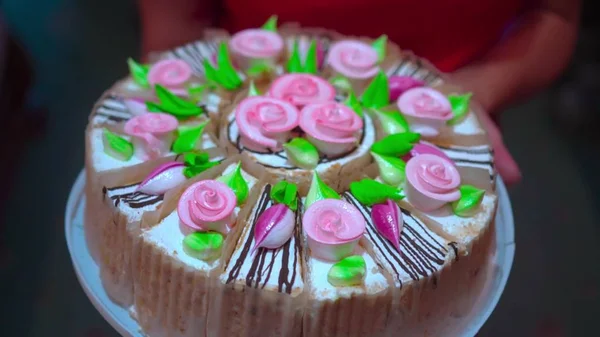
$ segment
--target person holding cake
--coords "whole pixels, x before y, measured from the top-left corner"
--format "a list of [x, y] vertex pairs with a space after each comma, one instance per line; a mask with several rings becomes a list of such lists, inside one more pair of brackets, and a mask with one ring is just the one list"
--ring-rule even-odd
[[442, 71], [453, 74], [453, 80], [472, 92], [488, 114], [479, 116], [488, 132], [495, 151], [497, 169], [506, 183], [513, 184], [520, 180], [521, 172], [502, 140], [502, 136], [495, 121], [498, 112], [507, 106], [536, 92], [558, 77], [570, 59], [576, 39], [580, 8], [580, 0], [511, 0], [496, 2], [466, 0], [459, 4], [449, 1], [424, 2], [403, 0], [388, 2], [367, 0], [339, 1], [308, 0], [300, 2], [264, 0], [247, 1], [235, 0], [216, 1], [198, 0], [139, 0], [142, 28], [142, 54], [167, 49], [200, 38], [204, 28], [217, 25], [233, 32], [261, 25], [271, 14], [276, 14], [281, 22], [298, 22], [304, 26], [321, 27], [338, 31], [343, 34], [377, 37], [383, 33], [404, 49], [410, 50], [430, 61]]

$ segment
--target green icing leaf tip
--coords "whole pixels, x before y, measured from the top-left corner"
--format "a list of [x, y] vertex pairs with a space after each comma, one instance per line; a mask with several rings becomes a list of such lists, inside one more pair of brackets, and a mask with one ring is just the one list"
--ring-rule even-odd
[[183, 126], [179, 127], [178, 132], [178, 136], [173, 144], [172, 148], [174, 153], [181, 154], [187, 152], [192, 151], [197, 148], [201, 141], [201, 137], [204, 130], [209, 121], [206, 121], [202, 123], [194, 126]]
[[345, 77], [341, 75], [337, 75], [329, 79], [329, 82], [335, 87], [343, 90], [348, 91], [352, 90], [352, 86], [350, 80]]
[[221, 42], [217, 54], [217, 68], [213, 67], [208, 60], [204, 59], [204, 66], [206, 78], [228, 90], [233, 90], [239, 88], [243, 83], [239, 75], [233, 66], [230, 58], [227, 44], [225, 42]]
[[149, 88], [150, 86], [147, 77], [150, 67], [149, 65], [140, 64], [131, 58], [128, 58], [127, 62], [129, 68], [130, 74], [134, 81], [139, 85], [144, 88]]
[[131, 159], [134, 153], [134, 148], [133, 144], [124, 138], [112, 132], [105, 128], [103, 131], [103, 138], [104, 152], [108, 155], [116, 159], [123, 161], [127, 161]]
[[411, 132], [403, 132], [389, 135], [374, 143], [371, 148], [371, 151], [377, 154], [395, 157], [399, 157], [408, 154], [413, 147], [420, 139], [420, 134]]
[[238, 162], [236, 168], [230, 173], [222, 176], [216, 179], [228, 185], [232, 189], [236, 196], [238, 205], [242, 205], [246, 200], [248, 196], [249, 190], [248, 185], [243, 176], [241, 172], [241, 162]]
[[213, 261], [220, 257], [224, 240], [222, 233], [212, 232], [194, 232], [186, 236], [183, 241], [184, 248], [187, 253], [192, 256], [205, 261]]
[[260, 94], [256, 87], [255, 86], [254, 81], [251, 81], [249, 87], [248, 91], [248, 95], [249, 97], [254, 96], [260, 96]]
[[473, 93], [468, 93], [461, 95], [449, 95], [448, 99], [451, 105], [453, 114], [453, 118], [447, 122], [449, 126], [450, 125], [454, 125], [461, 121], [464, 117], [468, 114], [469, 110], [470, 101]]
[[184, 163], [186, 167], [184, 169], [184, 174], [187, 178], [191, 178], [219, 164], [219, 161], [210, 161], [209, 153], [203, 152], [190, 152], [184, 154]]
[[397, 157], [388, 156], [384, 155], [379, 155], [375, 153], [371, 152], [378, 166], [380, 174], [381, 179], [387, 184], [393, 186], [400, 186], [404, 182], [405, 178], [405, 169], [406, 163], [401, 159]]
[[148, 110], [152, 112], [162, 112], [170, 114], [180, 119], [192, 117], [199, 115], [205, 111], [194, 102], [187, 100], [176, 95], [160, 84], [155, 84], [155, 92], [160, 103], [148, 101], [146, 103]]
[[388, 105], [390, 96], [388, 79], [384, 72], [380, 71], [373, 79], [367, 87], [364, 92], [362, 96], [362, 102], [363, 106], [376, 109], [384, 107]]
[[350, 91], [348, 97], [344, 103], [347, 106], [357, 113], [358, 116], [363, 117], [363, 110], [361, 105], [353, 91]]
[[303, 63], [300, 53], [298, 41], [295, 41], [293, 46], [292, 53], [289, 59], [286, 64], [286, 68], [289, 73], [303, 73], [316, 74], [318, 69], [316, 47], [316, 40], [312, 40], [306, 54], [306, 58]]
[[268, 31], [276, 32], [277, 30], [277, 23], [278, 17], [275, 15], [274, 15], [270, 17], [269, 18], [261, 28]]
[[480, 205], [483, 199], [485, 194], [485, 190], [477, 188], [471, 185], [460, 185], [459, 190], [461, 195], [460, 199], [456, 201], [451, 203], [452, 211], [458, 216], [463, 217], [467, 217], [473, 214], [477, 209]]
[[391, 135], [391, 134], [407, 132], [411, 129], [407, 121], [404, 117], [398, 110], [386, 111], [374, 109], [374, 113], [376, 117], [379, 121], [379, 123], [385, 135]]
[[366, 274], [366, 263], [362, 255], [353, 255], [345, 258], [334, 264], [330, 269], [327, 275], [328, 282], [332, 285], [337, 287], [354, 286], [361, 285], [364, 281]]
[[376, 204], [382, 203], [389, 199], [394, 200], [399, 200], [404, 197], [401, 190], [395, 187], [389, 186], [371, 179], [364, 179], [357, 182], [352, 182], [350, 185], [350, 192], [364, 205], [370, 206]]
[[378, 61], [381, 62], [385, 59], [386, 54], [387, 36], [388, 35], [382, 35], [372, 43], [372, 46], [376, 51], [378, 55]]
[[319, 154], [317, 148], [307, 140], [303, 138], [294, 138], [289, 142], [283, 145], [285, 151], [286, 151], [288, 158], [290, 162], [298, 167], [306, 169], [311, 169], [315, 168], [318, 164], [319, 158]]
[[320, 200], [327, 199], [341, 199], [340, 195], [333, 189], [323, 182], [316, 172], [313, 172], [313, 177], [309, 191], [306, 198], [306, 208], [310, 207], [314, 203]]
[[290, 210], [295, 211], [297, 210], [297, 187], [294, 183], [290, 183], [286, 181], [280, 181], [272, 187], [270, 194], [271, 199], [276, 203], [285, 204]]

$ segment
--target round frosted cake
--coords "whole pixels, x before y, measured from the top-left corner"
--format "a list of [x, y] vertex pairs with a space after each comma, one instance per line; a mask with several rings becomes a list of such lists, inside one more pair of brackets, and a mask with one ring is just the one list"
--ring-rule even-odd
[[344, 36], [331, 31], [288, 25], [278, 26], [274, 16], [264, 26], [239, 32], [207, 31], [204, 39], [151, 56], [147, 64], [128, 59], [130, 74], [106, 91], [93, 108], [86, 132], [86, 203], [85, 232], [89, 250], [100, 268], [103, 285], [113, 301], [128, 309], [147, 336], [442, 336], [467, 315], [480, 291], [484, 266], [491, 251], [497, 202], [493, 154], [485, 131], [477, 119], [477, 106], [470, 94], [453, 85], [430, 64], [386, 40]]

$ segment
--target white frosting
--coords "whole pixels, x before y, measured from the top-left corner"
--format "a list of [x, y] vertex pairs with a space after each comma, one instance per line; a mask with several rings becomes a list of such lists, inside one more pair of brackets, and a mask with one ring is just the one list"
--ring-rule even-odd
[[220, 96], [216, 94], [211, 92], [207, 96], [205, 100], [206, 102], [206, 109], [211, 113], [218, 113], [219, 111], [219, 106], [221, 101], [221, 97]]
[[[218, 260], [208, 262], [192, 257], [185, 252], [183, 242], [185, 235], [182, 231], [177, 210], [175, 210], [153, 227], [143, 232], [141, 237], [146, 241], [152, 243], [164, 250], [166, 254], [197, 270], [210, 271], [218, 266]], [[249, 190], [257, 183], [257, 179], [242, 170], [241, 171], [242, 175], [247, 182]], [[236, 168], [236, 164], [232, 164], [225, 169], [222, 174], [224, 175], [231, 172]], [[235, 207], [234, 212], [234, 217], [237, 217], [241, 207]]]
[[431, 85], [441, 84], [443, 82], [440, 77], [430, 70], [419, 63], [415, 62], [416, 61], [405, 56], [405, 58], [400, 60], [395, 64], [386, 70], [387, 76], [409, 76], [417, 79], [422, 80]]
[[[132, 185], [120, 187], [115, 187], [107, 189], [106, 198], [112, 199], [113, 206], [116, 202], [116, 198], [120, 197], [122, 198], [116, 205], [118, 212], [127, 217], [128, 222], [140, 221], [144, 212], [155, 211], [162, 203], [162, 197], [160, 196], [150, 195], [135, 191], [140, 184], [136, 184]], [[138, 208], [130, 207], [130, 201], [142, 203], [151, 201], [154, 203]]]
[[[473, 211], [473, 215], [466, 217], [460, 217], [454, 214], [449, 204], [439, 209], [431, 212], [423, 212], [423, 214], [431, 220], [435, 221], [441, 230], [455, 238], [462, 244], [467, 244], [480, 236], [482, 229], [489, 224], [492, 218], [496, 202], [497, 197], [486, 192], [479, 208]], [[401, 201], [410, 204], [409, 200], [406, 198]]]
[[459, 123], [451, 127], [452, 131], [453, 132], [459, 135], [480, 135], [485, 134], [485, 132], [479, 123], [474, 113], [469, 111], [469, 114]]
[[[289, 271], [287, 279], [291, 279], [291, 274], [296, 270], [296, 275], [292, 284], [292, 295], [298, 294], [303, 289], [304, 285], [302, 278], [302, 260], [300, 254], [295, 250], [296, 244], [296, 237], [291, 236], [289, 247], [283, 246], [277, 249], [264, 250], [264, 261], [269, 261], [269, 263], [264, 263], [261, 275], [260, 286], [272, 291], [278, 291], [279, 279], [279, 272], [282, 268], [284, 249], [287, 249], [288, 259], [287, 267]], [[250, 214], [247, 223], [236, 245], [234, 252], [229, 260], [224, 273], [220, 277], [221, 283], [226, 283], [232, 270], [244, 249], [250, 249], [235, 280], [236, 282], [245, 283], [255, 259], [260, 259], [259, 250], [252, 254], [251, 251], [255, 244], [254, 236], [250, 237], [251, 230], [260, 214], [256, 214], [258, 208], [262, 204], [259, 198]], [[274, 204], [269, 200], [266, 205], [265, 209]], [[257, 276], [253, 280], [257, 282]], [[255, 272], [257, 275], [260, 271]], [[271, 272], [267, 272], [270, 268]]]
[[[397, 288], [419, 279], [430, 276], [440, 270], [451, 256], [448, 249], [449, 242], [434, 233], [420, 220], [402, 208], [404, 225], [400, 237], [400, 252], [398, 252], [388, 240], [379, 234], [371, 219], [371, 208], [362, 206], [357, 207], [367, 222], [366, 232], [364, 238], [371, 246], [376, 260], [392, 275], [394, 283]], [[360, 203], [352, 196], [345, 193], [344, 197], [349, 199], [352, 204]]]
[[122, 99], [115, 96], [110, 95], [100, 101], [92, 116], [92, 123], [93, 125], [105, 123], [108, 124], [114, 124], [125, 121], [130, 119], [133, 115], [128, 109], [124, 103]]
[[207, 60], [211, 61], [212, 57], [217, 53], [219, 40], [211, 40], [196, 41], [174, 49], [166, 54], [167, 58], [178, 59], [182, 59], [188, 63], [196, 74], [202, 77], [204, 76], [204, 68], [203, 61]]
[[[371, 118], [365, 114], [364, 117], [364, 130], [365, 132], [361, 143], [357, 146], [353, 152], [343, 157], [327, 162], [318, 164], [315, 170], [319, 173], [327, 171], [332, 165], [337, 164], [344, 165], [369, 151], [375, 140], [375, 129]], [[284, 168], [289, 169], [290, 172], [297, 170], [301, 171], [305, 169], [298, 168], [288, 161], [286, 152], [284, 150], [274, 153], [267, 153], [263, 154], [252, 152], [248, 152], [257, 162], [269, 167]], [[232, 113], [228, 119], [228, 140], [235, 146], [237, 140], [240, 134], [237, 124], [234, 121], [235, 117]]]
[[[104, 152], [103, 135], [103, 128], [97, 128], [91, 130], [89, 137], [91, 138], [92, 165], [97, 172], [104, 171], [127, 167], [143, 163], [144, 161], [140, 160], [137, 156], [133, 156], [129, 160], [124, 161], [111, 157]], [[213, 138], [207, 133], [203, 133], [202, 140], [199, 144], [200, 149], [209, 149], [217, 146]], [[177, 156], [172, 152], [168, 152], [164, 157]], [[131, 141], [131, 137], [126, 135], [119, 135], [129, 141]]]

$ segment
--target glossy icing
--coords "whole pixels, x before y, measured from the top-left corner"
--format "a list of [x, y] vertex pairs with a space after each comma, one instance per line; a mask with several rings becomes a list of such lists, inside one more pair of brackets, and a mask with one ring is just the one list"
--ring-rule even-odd
[[458, 190], [461, 180], [459, 173], [453, 163], [441, 157], [430, 154], [421, 154], [421, 155], [411, 158], [406, 165], [406, 196], [414, 206], [423, 211], [431, 211], [439, 208], [447, 203], [460, 199], [460, 193]]
[[376, 75], [379, 70], [378, 61], [379, 63], [379, 57], [376, 50], [372, 46], [359, 41], [347, 40], [334, 43], [330, 49], [327, 58], [327, 64], [331, 66], [335, 71], [349, 78], [356, 79], [363, 79], [370, 78]]

